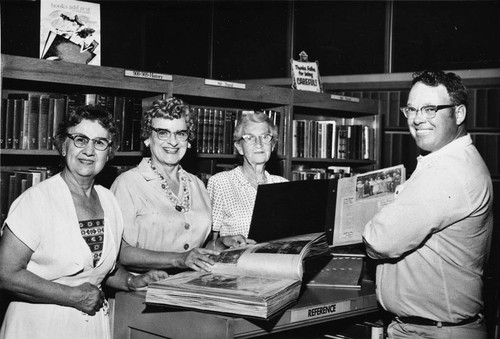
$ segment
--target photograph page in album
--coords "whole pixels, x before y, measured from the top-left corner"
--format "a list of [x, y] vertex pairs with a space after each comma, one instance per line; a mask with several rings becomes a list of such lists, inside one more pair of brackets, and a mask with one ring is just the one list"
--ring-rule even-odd
[[324, 232], [292, 237], [225, 250], [216, 256], [210, 256], [215, 262], [211, 272], [184, 272], [150, 284], [146, 294], [146, 303], [188, 308], [232, 314], [249, 317], [268, 318], [296, 302], [299, 295], [302, 283], [304, 259], [313, 256], [324, 255], [328, 253], [329, 249]]

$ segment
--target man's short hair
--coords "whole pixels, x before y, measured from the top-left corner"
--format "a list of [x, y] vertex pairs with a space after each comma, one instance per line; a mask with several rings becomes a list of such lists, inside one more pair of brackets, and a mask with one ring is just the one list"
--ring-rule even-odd
[[451, 100], [454, 105], [464, 105], [467, 109], [468, 103], [468, 95], [467, 90], [460, 76], [454, 73], [450, 72], [446, 73], [442, 71], [438, 70], [426, 70], [422, 71], [413, 73], [413, 79], [412, 84], [417, 84], [415, 83], [420, 82], [428, 86], [435, 87], [442, 85], [446, 88]]

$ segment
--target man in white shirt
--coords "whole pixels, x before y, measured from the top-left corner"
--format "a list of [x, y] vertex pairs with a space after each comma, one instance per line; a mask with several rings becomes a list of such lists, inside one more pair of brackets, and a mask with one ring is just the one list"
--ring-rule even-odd
[[416, 169], [409, 180], [398, 188], [398, 195], [392, 204], [385, 207], [366, 225], [363, 236], [369, 256], [378, 260], [376, 276], [377, 298], [382, 307], [393, 314], [394, 318], [388, 328], [389, 338], [487, 338], [486, 329], [481, 312], [483, 307], [482, 282], [484, 268], [488, 258], [493, 226], [492, 204], [493, 196], [491, 178], [487, 168], [466, 130], [467, 92], [459, 76], [441, 71], [425, 71], [415, 74], [407, 105], [401, 109], [407, 120], [410, 132], [421, 152]]

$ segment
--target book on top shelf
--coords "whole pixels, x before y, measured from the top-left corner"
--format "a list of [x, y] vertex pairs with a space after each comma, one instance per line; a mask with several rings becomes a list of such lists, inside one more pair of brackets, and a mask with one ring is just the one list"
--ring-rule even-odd
[[225, 250], [217, 256], [211, 256], [216, 263], [211, 267], [211, 272], [184, 272], [150, 284], [147, 289], [146, 298], [146, 303], [167, 305], [188, 308], [266, 319], [285, 309], [297, 301], [301, 289], [303, 273], [303, 263], [305, 259], [328, 253], [328, 246], [326, 242], [325, 234], [320, 232], [302, 235]]

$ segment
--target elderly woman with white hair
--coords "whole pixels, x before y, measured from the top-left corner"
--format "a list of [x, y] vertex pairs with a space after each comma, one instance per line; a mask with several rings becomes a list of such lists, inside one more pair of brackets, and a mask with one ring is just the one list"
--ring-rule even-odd
[[241, 235], [248, 236], [258, 185], [285, 182], [285, 178], [276, 175], [272, 175], [265, 171], [265, 167], [277, 143], [278, 137], [277, 127], [272, 122], [267, 115], [261, 111], [245, 113], [238, 121], [233, 136], [234, 144], [236, 149], [243, 159], [243, 164], [232, 170], [219, 173], [211, 177], [208, 182], [208, 190], [212, 205], [212, 229], [215, 239], [219, 236]]

